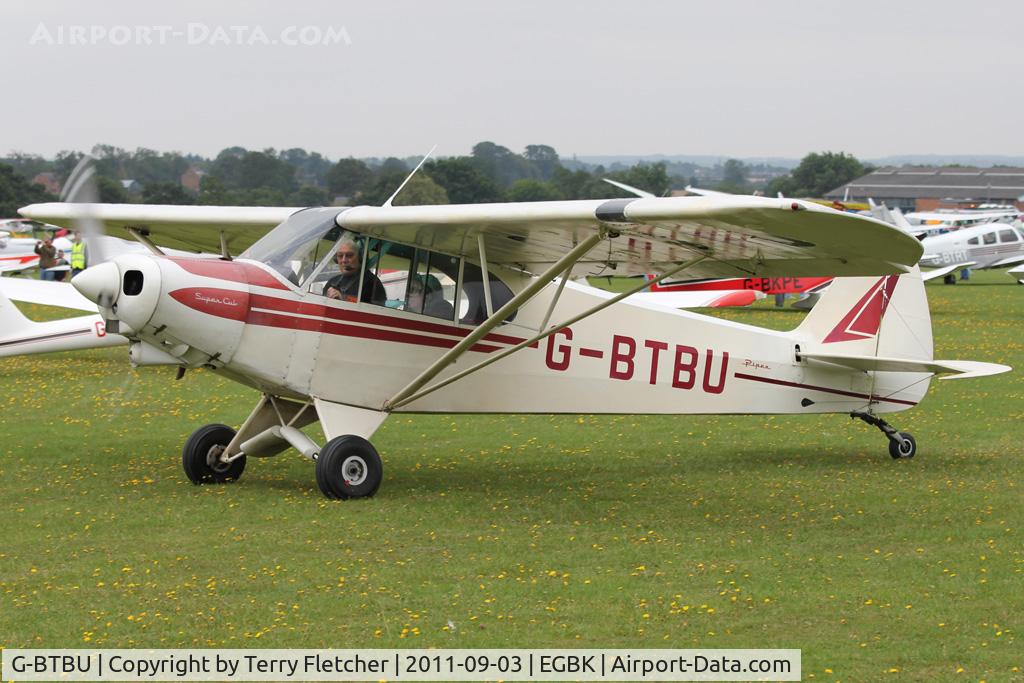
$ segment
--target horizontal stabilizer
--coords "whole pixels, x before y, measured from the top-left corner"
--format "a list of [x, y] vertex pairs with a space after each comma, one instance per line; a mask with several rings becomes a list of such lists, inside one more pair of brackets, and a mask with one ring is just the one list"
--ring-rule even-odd
[[960, 379], [987, 376], [1010, 371], [1011, 367], [1005, 365], [974, 361], [944, 360], [926, 360], [869, 356], [813, 353], [802, 353], [800, 358], [827, 363], [864, 371], [897, 372], [916, 372], [952, 375], [941, 379]]

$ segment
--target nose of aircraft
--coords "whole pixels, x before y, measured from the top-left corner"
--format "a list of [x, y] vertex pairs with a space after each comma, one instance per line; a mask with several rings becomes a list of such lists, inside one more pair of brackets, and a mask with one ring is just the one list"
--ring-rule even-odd
[[115, 263], [108, 261], [84, 270], [71, 280], [71, 284], [86, 298], [101, 306], [109, 307], [116, 297], [120, 288], [120, 271]]

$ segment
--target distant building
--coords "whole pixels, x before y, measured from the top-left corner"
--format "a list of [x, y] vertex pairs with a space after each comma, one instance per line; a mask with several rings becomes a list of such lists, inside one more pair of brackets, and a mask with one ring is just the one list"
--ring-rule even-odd
[[824, 198], [835, 200], [866, 201], [870, 198], [889, 207], [909, 211], [930, 211], [941, 208], [976, 208], [982, 204], [1013, 205], [1024, 211], [1024, 168], [997, 167], [987, 168], [963, 167], [930, 167], [905, 166], [901, 167], [884, 167], [832, 190]]
[[180, 184], [185, 190], [195, 194], [199, 192], [202, 179], [207, 173], [194, 167], [189, 167], [180, 177]]
[[48, 192], [55, 195], [59, 195], [61, 190], [61, 184], [54, 173], [50, 172], [43, 172], [36, 175], [31, 182], [41, 186]]
[[141, 194], [143, 187], [139, 181], [132, 179], [127, 179], [119, 181], [123, 188], [128, 194], [133, 196]]

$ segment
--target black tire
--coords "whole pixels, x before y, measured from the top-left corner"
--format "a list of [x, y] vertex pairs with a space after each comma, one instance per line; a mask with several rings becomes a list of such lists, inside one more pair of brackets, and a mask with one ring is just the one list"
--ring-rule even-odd
[[899, 432], [900, 436], [904, 439], [903, 445], [894, 440], [889, 440], [889, 450], [890, 456], [894, 459], [904, 459], [913, 458], [916, 453], [917, 448], [915, 440], [911, 434], [904, 432]]
[[344, 435], [330, 440], [319, 453], [316, 462], [316, 475], [317, 483], [322, 493], [329, 498], [337, 498], [342, 499], [368, 497], [376, 493], [382, 481], [383, 469], [381, 458], [370, 442], [358, 436]]
[[228, 464], [219, 463], [216, 458], [235, 436], [236, 430], [222, 424], [209, 424], [198, 429], [190, 435], [183, 448], [182, 461], [185, 474], [193, 484], [222, 483], [239, 479], [244, 470], [246, 459], [244, 455]]
[[945, 285], [954, 285], [958, 282], [955, 274], [946, 274], [943, 279]]

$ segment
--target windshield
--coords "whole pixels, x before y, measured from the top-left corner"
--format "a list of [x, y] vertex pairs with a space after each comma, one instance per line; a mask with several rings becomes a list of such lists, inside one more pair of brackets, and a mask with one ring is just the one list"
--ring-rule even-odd
[[261, 262], [271, 267], [295, 284], [301, 286], [327, 254], [331, 252], [343, 230], [337, 226], [336, 217], [345, 208], [306, 208], [295, 213], [242, 253], [239, 257]]

